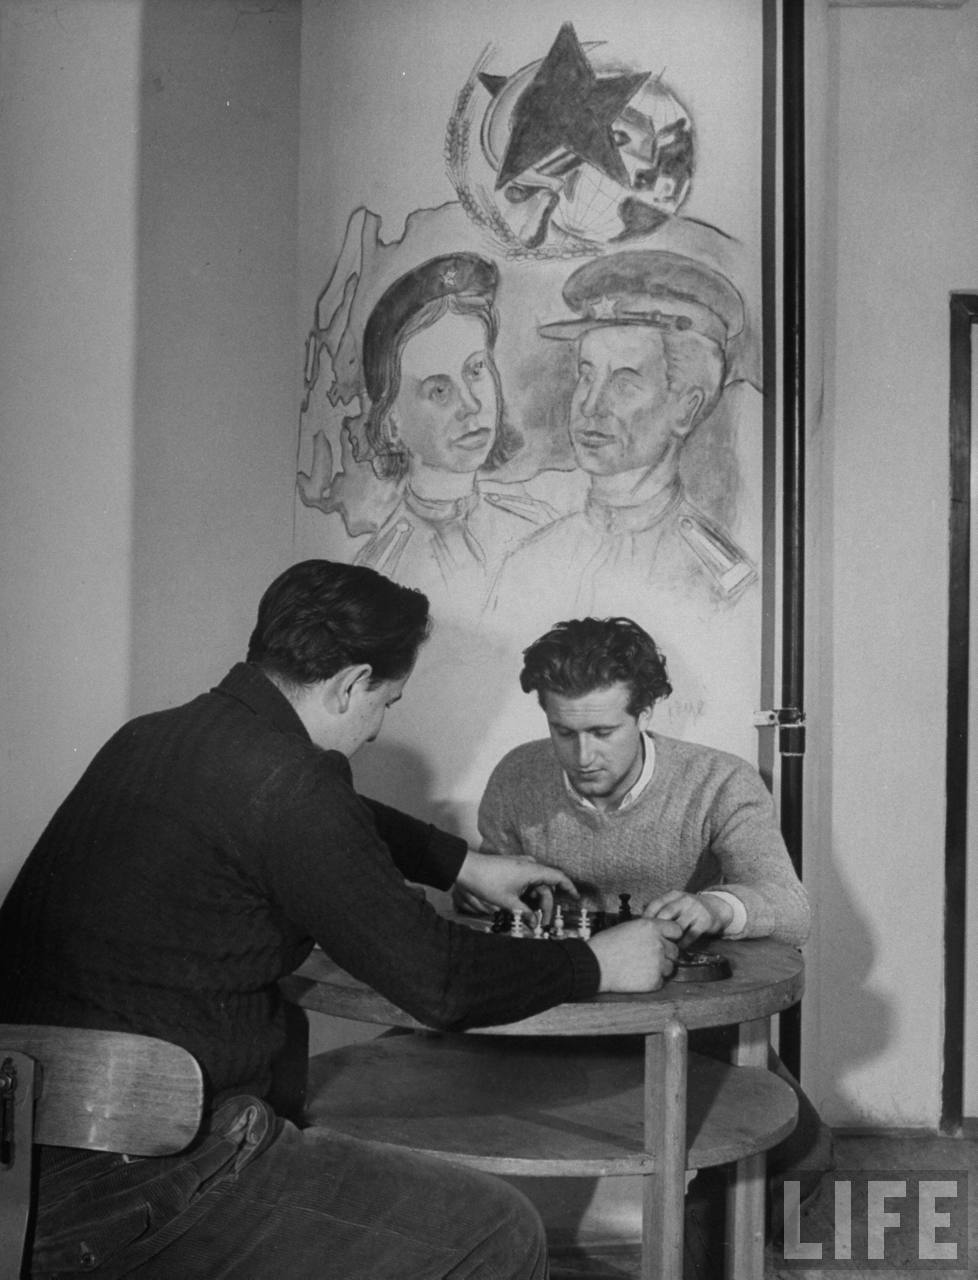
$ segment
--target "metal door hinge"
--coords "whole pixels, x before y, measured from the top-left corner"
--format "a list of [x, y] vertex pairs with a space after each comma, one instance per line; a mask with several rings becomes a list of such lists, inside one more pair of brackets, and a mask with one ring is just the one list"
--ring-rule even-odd
[[805, 735], [806, 719], [805, 714], [800, 708], [775, 708], [775, 709], [756, 711], [753, 715], [753, 723], [756, 728], [777, 727], [779, 731], [779, 753], [784, 756], [803, 756], [805, 752]]

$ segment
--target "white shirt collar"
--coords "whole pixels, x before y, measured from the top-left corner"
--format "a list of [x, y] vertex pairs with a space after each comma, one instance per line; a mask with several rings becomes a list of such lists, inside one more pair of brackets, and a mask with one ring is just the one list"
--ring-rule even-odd
[[[651, 735], [643, 734], [642, 740], [644, 759], [640, 775], [615, 808], [615, 811], [620, 811], [628, 808], [635, 803], [651, 781], [655, 765], [655, 744]], [[562, 771], [565, 789], [574, 803], [587, 810], [598, 811], [598, 806], [575, 790], [567, 774]]]

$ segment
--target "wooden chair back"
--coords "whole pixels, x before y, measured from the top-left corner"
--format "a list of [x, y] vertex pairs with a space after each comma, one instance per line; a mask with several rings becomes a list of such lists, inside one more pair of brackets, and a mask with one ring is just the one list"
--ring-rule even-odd
[[152, 1037], [120, 1032], [41, 1026], [0, 1024], [0, 1280], [17, 1280], [23, 1272], [30, 1206], [32, 1151], [36, 1144], [121, 1152], [141, 1156], [164, 1156], [184, 1150], [198, 1133], [203, 1111], [203, 1079], [199, 1064], [186, 1049]]

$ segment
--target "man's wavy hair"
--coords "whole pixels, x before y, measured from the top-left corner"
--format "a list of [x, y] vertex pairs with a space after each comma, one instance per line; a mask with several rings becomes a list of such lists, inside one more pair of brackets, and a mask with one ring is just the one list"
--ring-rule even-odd
[[621, 682], [629, 687], [628, 713], [635, 717], [673, 692], [667, 673], [665, 658], [650, 635], [630, 619], [623, 617], [600, 619], [588, 617], [558, 623], [524, 651], [520, 683], [524, 692], [535, 691], [542, 706], [546, 692], [576, 698]]
[[371, 667], [370, 686], [404, 678], [412, 669], [419, 649], [430, 631], [429, 602], [423, 592], [397, 584], [371, 568], [314, 559], [293, 564], [271, 583], [260, 600], [256, 625], [250, 638], [246, 661], [259, 666], [289, 691], [325, 680], [348, 665], [367, 664]]

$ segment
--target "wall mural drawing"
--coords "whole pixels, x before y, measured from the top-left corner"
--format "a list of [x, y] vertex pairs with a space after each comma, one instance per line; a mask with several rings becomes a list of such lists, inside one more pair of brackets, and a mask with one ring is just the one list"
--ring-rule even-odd
[[[448, 152], [454, 184], [471, 215], [517, 252], [546, 245], [550, 253], [576, 252], [583, 243], [607, 242], [627, 234], [654, 231], [678, 209], [692, 180], [692, 126], [680, 103], [649, 73], [600, 75], [577, 38], [573, 25], [564, 23], [546, 57], [508, 76], [476, 70], [459, 93], [449, 130]], [[486, 199], [486, 186], [469, 181], [468, 164], [472, 98], [476, 78], [492, 97], [481, 126], [482, 156], [493, 172], [492, 201]]]
[[658, 588], [684, 595], [700, 593], [730, 603], [757, 578], [755, 568], [730, 535], [687, 500], [678, 466], [688, 436], [709, 416], [724, 391], [726, 343], [743, 329], [742, 298], [726, 278], [690, 259], [664, 251], [648, 250], [610, 254], [576, 269], [564, 286], [564, 300], [576, 315], [540, 327], [541, 336], [575, 343], [577, 372], [567, 426], [577, 465], [591, 477], [586, 502], [581, 512], [560, 518], [508, 557], [491, 605], [503, 611], [530, 580], [553, 581], [565, 559], [580, 567], [568, 606], [576, 612], [602, 613], [601, 599], [627, 593], [638, 597]]
[[399, 581], [415, 584], [435, 569], [441, 582], [476, 600], [503, 554], [535, 527], [555, 518], [554, 509], [528, 496], [480, 490], [475, 474], [490, 475], [519, 450], [523, 439], [507, 422], [494, 351], [498, 322], [493, 304], [499, 275], [493, 262], [473, 254], [452, 254], [428, 261], [402, 277], [386, 291], [369, 316], [363, 338], [363, 380], [370, 406], [364, 431], [374, 469], [381, 477], [402, 482], [396, 507], [355, 558]]
[[297, 552], [365, 563], [430, 595], [437, 628], [425, 656], [432, 690], [454, 679], [476, 710], [468, 766], [446, 762], [439, 787], [447, 799], [473, 805], [500, 750], [539, 732], [515, 690], [520, 651], [556, 620], [570, 616], [627, 614], [649, 629], [667, 653], [675, 692], [660, 714], [659, 729], [751, 755], [760, 658], [761, 438], [758, 247], [684, 208], [696, 186], [699, 145], [696, 120], [653, 57], [624, 56], [578, 21], [557, 23], [548, 43], [502, 60], [492, 45], [478, 50], [443, 119], [445, 171], [453, 197], [409, 210], [401, 234], [385, 238], [383, 213], [359, 204], [350, 214], [332, 270], [320, 289], [307, 342], [297, 468]]

